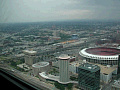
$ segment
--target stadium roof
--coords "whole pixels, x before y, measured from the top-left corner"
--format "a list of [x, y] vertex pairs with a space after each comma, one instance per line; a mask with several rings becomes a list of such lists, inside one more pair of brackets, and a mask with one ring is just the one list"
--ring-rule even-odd
[[116, 55], [120, 54], [120, 50], [115, 48], [107, 48], [103, 47], [99, 47], [97, 48], [92, 48], [86, 49], [86, 52], [92, 54], [96, 55], [109, 56]]
[[87, 48], [83, 49], [78, 53], [82, 56], [88, 58], [100, 60], [118, 60], [118, 56], [120, 53], [120, 49], [112, 48], [98, 47], [96, 48]]

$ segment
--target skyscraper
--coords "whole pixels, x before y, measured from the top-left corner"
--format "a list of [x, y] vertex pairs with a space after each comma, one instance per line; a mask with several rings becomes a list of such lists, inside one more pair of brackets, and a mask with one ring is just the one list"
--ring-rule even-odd
[[78, 83], [80, 88], [86, 90], [99, 90], [100, 84], [100, 67], [99, 66], [86, 63], [85, 63], [81, 65], [80, 65], [78, 69]]
[[69, 56], [65, 54], [61, 54], [59, 57], [59, 69], [60, 73], [59, 74], [60, 78], [60, 82], [66, 83], [69, 82], [69, 62], [70, 56]]

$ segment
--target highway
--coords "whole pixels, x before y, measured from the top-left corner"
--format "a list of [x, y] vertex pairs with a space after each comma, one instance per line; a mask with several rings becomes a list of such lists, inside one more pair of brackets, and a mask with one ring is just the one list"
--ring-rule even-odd
[[[55, 87], [47, 84], [41, 81], [36, 77], [33, 77], [23, 73], [24, 72], [21, 72], [15, 69], [13, 69], [9, 67], [8, 68], [4, 66], [0, 66], [1, 68], [5, 70], [10, 74], [16, 76], [16, 77], [21, 79], [26, 82], [29, 83], [34, 86], [41, 89], [47, 90], [51, 90], [54, 88], [55, 88]], [[54, 89], [55, 90], [57, 89]]]

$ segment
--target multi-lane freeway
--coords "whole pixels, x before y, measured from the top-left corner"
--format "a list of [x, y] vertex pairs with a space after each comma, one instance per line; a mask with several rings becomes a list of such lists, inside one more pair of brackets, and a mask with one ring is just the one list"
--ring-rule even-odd
[[53, 86], [41, 81], [36, 77], [33, 77], [29, 75], [25, 74], [24, 73], [19, 71], [15, 69], [13, 69], [9, 67], [8, 68], [5, 66], [1, 66], [1, 70], [2, 69], [6, 72], [13, 76], [18, 78], [25, 82], [29, 83], [29, 84], [34, 86], [40, 89], [48, 90], [52, 90], [54, 87], [54, 90], [55, 90], [57, 89]]

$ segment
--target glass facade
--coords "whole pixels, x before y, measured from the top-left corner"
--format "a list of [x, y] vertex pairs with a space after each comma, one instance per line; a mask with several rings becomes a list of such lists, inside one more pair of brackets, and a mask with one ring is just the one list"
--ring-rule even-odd
[[117, 74], [118, 72], [118, 78], [120, 78], [120, 56], [119, 54], [118, 63], [118, 69]]
[[99, 69], [96, 71], [97, 70], [93, 71], [81, 68], [80, 66], [78, 69], [78, 80], [79, 86], [81, 89], [90, 90], [99, 90], [100, 86], [100, 69]]

